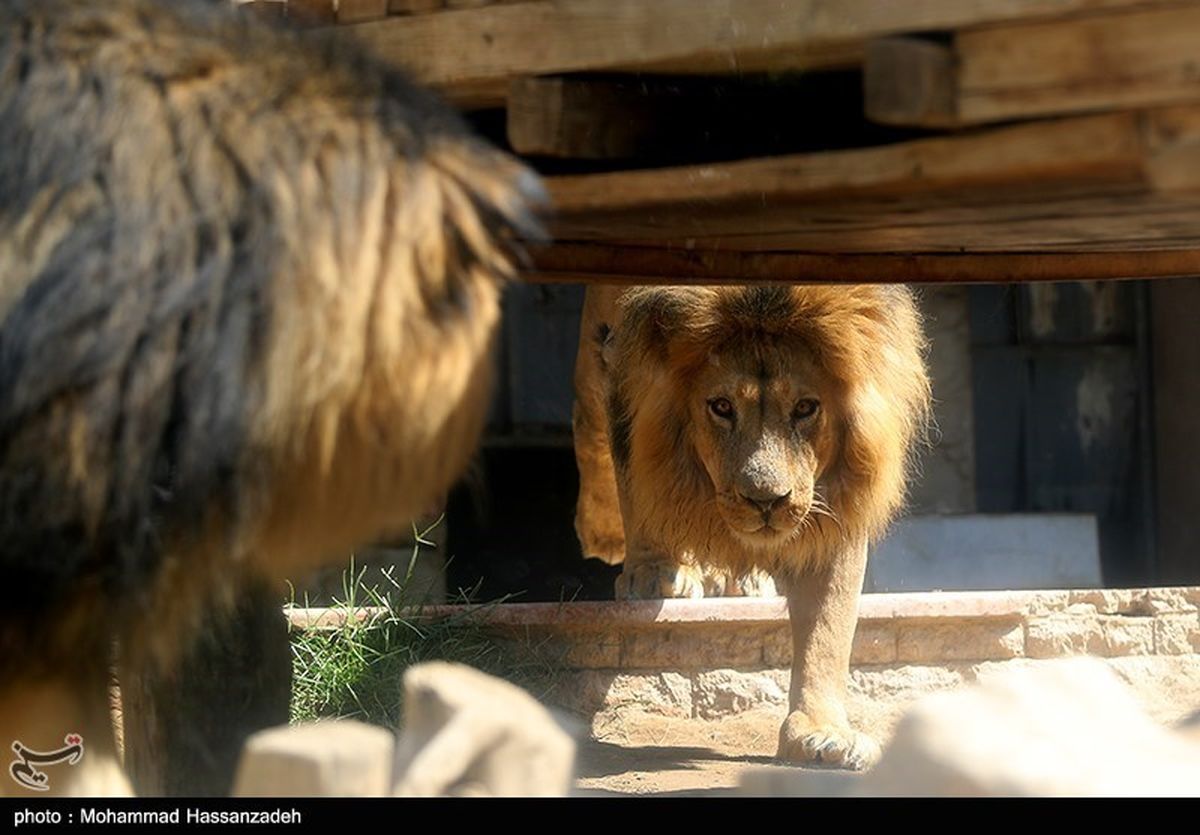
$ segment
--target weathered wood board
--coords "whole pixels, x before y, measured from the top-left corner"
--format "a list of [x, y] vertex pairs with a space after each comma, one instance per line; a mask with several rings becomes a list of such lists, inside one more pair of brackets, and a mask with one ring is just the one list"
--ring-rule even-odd
[[549, 187], [557, 210], [552, 225], [557, 244], [539, 250], [535, 260], [544, 280], [679, 281], [1007, 281], [1200, 275], [1200, 107], [1184, 106], [1036, 122], [870, 148], [759, 159], [721, 164], [552, 178]]
[[1080, 19], [999, 26], [958, 32], [944, 42], [905, 37], [883, 39], [867, 46], [864, 68], [868, 116], [883, 123], [933, 127], [962, 126], [1019, 119], [1200, 101], [1200, 7], [1193, 3], [1177, 7], [1143, 9]]

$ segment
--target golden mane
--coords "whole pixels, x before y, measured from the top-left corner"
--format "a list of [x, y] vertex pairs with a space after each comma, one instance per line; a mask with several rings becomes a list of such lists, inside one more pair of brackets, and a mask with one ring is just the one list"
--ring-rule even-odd
[[[902, 506], [912, 467], [915, 442], [922, 436], [930, 415], [931, 393], [924, 358], [926, 347], [921, 317], [911, 292], [901, 285], [844, 286], [645, 288], [630, 291], [621, 298], [622, 324], [605, 350], [610, 372], [609, 405], [613, 453], [618, 471], [630, 473], [631, 499], [656, 519], [657, 534], [702, 559], [700, 551], [731, 569], [795, 570], [822, 561], [850, 540], [878, 538]], [[694, 390], [692, 379], [713, 351], [750, 351], [762, 343], [780, 340], [804, 345], [837, 390], [835, 440], [818, 464], [820, 491], [838, 521], [820, 520], [774, 554], [752, 554], [728, 542], [726, 527], [704, 506], [711, 502], [712, 487], [689, 439], [690, 419], [683, 405]]]

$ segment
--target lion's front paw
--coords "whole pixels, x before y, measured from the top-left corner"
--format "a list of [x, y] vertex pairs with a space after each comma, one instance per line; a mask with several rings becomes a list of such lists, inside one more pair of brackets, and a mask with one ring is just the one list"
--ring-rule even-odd
[[705, 596], [705, 580], [702, 570], [692, 565], [685, 565], [665, 560], [647, 560], [631, 563], [627, 560], [621, 574], [617, 577], [615, 590], [617, 599], [701, 598]]
[[610, 565], [620, 565], [625, 559], [625, 545], [623, 536], [607, 535], [593, 533], [587, 538], [580, 537], [582, 552], [585, 558], [597, 558]]
[[771, 575], [755, 568], [746, 574], [739, 577], [732, 583], [732, 590], [726, 592], [728, 596], [769, 597], [779, 596], [774, 580]]
[[612, 514], [601, 511], [587, 509], [588, 505], [582, 500], [576, 518], [576, 530], [584, 557], [593, 557], [598, 558], [611, 565], [620, 564], [625, 558], [625, 539], [619, 511], [614, 518]]
[[773, 579], [768, 573], [755, 569], [741, 575], [736, 575], [723, 568], [704, 567], [702, 571], [705, 597], [772, 597], [777, 596], [777, 590]]
[[874, 739], [845, 725], [816, 723], [801, 711], [794, 711], [785, 721], [781, 729], [777, 757], [786, 761], [799, 764], [811, 764], [815, 763], [854, 770], [864, 770], [874, 764], [880, 757], [880, 747]]

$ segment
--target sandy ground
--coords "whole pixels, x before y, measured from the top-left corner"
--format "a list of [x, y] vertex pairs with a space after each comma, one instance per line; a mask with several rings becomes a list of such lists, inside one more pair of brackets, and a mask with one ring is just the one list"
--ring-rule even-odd
[[[577, 759], [577, 795], [724, 796], [762, 793], [737, 789], [746, 771], [760, 772], [755, 783], [760, 789], [768, 782], [789, 791], [800, 785], [817, 788], [819, 794], [837, 794], [852, 787], [857, 778], [852, 772], [784, 766], [774, 760], [777, 733], [786, 712], [781, 708], [763, 708], [716, 721], [664, 717], [639, 712], [612, 719], [581, 735]], [[1200, 744], [1200, 716], [1193, 699], [1173, 699], [1170, 689], [1163, 690], [1150, 684], [1149, 688], [1160, 696], [1149, 715]], [[863, 727], [885, 746], [895, 725], [881, 722], [873, 727]], [[764, 776], [764, 771], [789, 772]], [[1190, 713], [1191, 719], [1179, 722], [1181, 716]]]
[[742, 773], [748, 769], [781, 768], [773, 758], [778, 730], [785, 713], [780, 709], [747, 712], [728, 719], [707, 722], [642, 714], [595, 729], [592, 738], [581, 743], [577, 759], [578, 795], [622, 794], [672, 796], [735, 795]]

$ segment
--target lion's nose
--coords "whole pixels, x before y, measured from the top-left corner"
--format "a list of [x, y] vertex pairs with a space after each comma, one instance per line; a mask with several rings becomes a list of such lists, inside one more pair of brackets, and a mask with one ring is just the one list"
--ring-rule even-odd
[[767, 514], [785, 502], [791, 496], [791, 491], [780, 493], [773, 491], [755, 489], [751, 490], [742, 490], [738, 493], [744, 500], [758, 508], [762, 513]]

